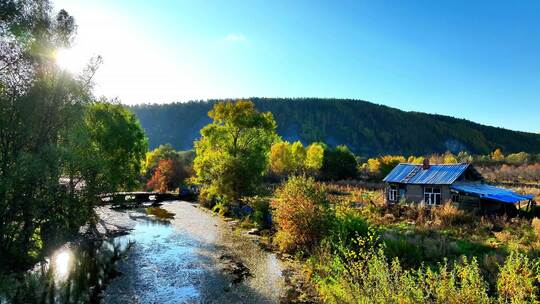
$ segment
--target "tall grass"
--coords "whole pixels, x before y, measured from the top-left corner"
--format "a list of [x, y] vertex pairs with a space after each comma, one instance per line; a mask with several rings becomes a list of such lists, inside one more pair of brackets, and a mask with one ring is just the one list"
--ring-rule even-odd
[[488, 283], [483, 276], [478, 261], [474, 258], [468, 258], [464, 256], [452, 263], [445, 261], [432, 268], [423, 266], [410, 269], [404, 268], [398, 258], [389, 259], [385, 255], [384, 245], [373, 243], [374, 237], [357, 237], [355, 250], [341, 245], [332, 252], [330, 245], [322, 248], [309, 261], [308, 265], [317, 289], [325, 303], [453, 303], [457, 304], [470, 303], [535, 303], [538, 296], [538, 260], [532, 260], [522, 253], [512, 252], [498, 271], [496, 290], [490, 290]]
[[[536, 303], [539, 295], [540, 261], [537, 257], [540, 246], [540, 219], [531, 220], [526, 217], [490, 216], [475, 215], [456, 208], [451, 202], [429, 208], [425, 205], [407, 204], [386, 205], [381, 191], [334, 184], [330, 186], [326, 197], [312, 196], [311, 204], [317, 205], [316, 198], [329, 204], [331, 211], [326, 214], [327, 225], [310, 248], [306, 269], [322, 300], [328, 303]], [[304, 211], [302, 200], [289, 196], [289, 205]], [[278, 225], [278, 235], [283, 227]], [[296, 185], [298, 189], [307, 189], [302, 186]]]

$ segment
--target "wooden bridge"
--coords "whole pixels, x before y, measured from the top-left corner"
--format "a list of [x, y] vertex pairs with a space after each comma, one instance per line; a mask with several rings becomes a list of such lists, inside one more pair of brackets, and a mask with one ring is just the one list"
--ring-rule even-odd
[[103, 194], [99, 195], [100, 200], [102, 205], [111, 205], [112, 208], [129, 208], [138, 207], [143, 205], [154, 206], [164, 201], [166, 201], [182, 199], [182, 195], [178, 194], [171, 193], [149, 192], [117, 192], [115, 193], [111, 193]]

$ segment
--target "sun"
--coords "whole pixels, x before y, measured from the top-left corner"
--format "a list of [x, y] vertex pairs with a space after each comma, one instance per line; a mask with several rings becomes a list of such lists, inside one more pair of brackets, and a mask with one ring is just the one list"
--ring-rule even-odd
[[66, 49], [62, 48], [57, 50], [56, 51], [55, 56], [55, 60], [57, 64], [61, 69], [66, 70], [72, 73], [80, 73], [84, 67], [87, 61], [84, 55], [79, 51], [75, 49]]

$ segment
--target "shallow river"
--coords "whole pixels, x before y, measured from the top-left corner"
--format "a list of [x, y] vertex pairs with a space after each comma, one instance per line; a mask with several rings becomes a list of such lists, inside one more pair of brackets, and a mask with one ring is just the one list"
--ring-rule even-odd
[[291, 268], [286, 267], [274, 254], [263, 249], [256, 237], [234, 229], [234, 225], [192, 203], [175, 201], [151, 210], [160, 217], [147, 215], [144, 208], [122, 211], [114, 211], [104, 207], [96, 209], [100, 217], [97, 230], [112, 233], [131, 228], [129, 234], [104, 241], [85, 241], [67, 244], [55, 252], [44, 262], [11, 283], [0, 278], [0, 303], [92, 303], [100, 301], [106, 303], [273, 303], [286, 302], [291, 295], [290, 282]]
[[228, 223], [218, 217], [187, 202], [170, 202], [161, 207], [175, 216], [168, 223], [147, 217], [137, 217], [135, 227], [130, 234], [116, 238], [115, 243], [125, 244], [133, 242], [126, 258], [118, 262], [117, 268], [122, 274], [111, 281], [102, 294], [104, 303], [278, 303], [282, 295], [284, 287], [281, 264], [274, 254], [263, 250], [252, 236], [241, 235], [230, 228]]

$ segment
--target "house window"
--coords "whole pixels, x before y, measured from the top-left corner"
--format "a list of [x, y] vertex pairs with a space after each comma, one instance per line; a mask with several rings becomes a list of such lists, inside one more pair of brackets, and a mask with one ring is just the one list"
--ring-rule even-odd
[[397, 201], [398, 195], [398, 187], [396, 185], [392, 185], [389, 187], [388, 196], [389, 201]]
[[432, 187], [424, 187], [424, 200], [426, 204], [430, 205], [441, 204], [441, 190], [440, 188]]

